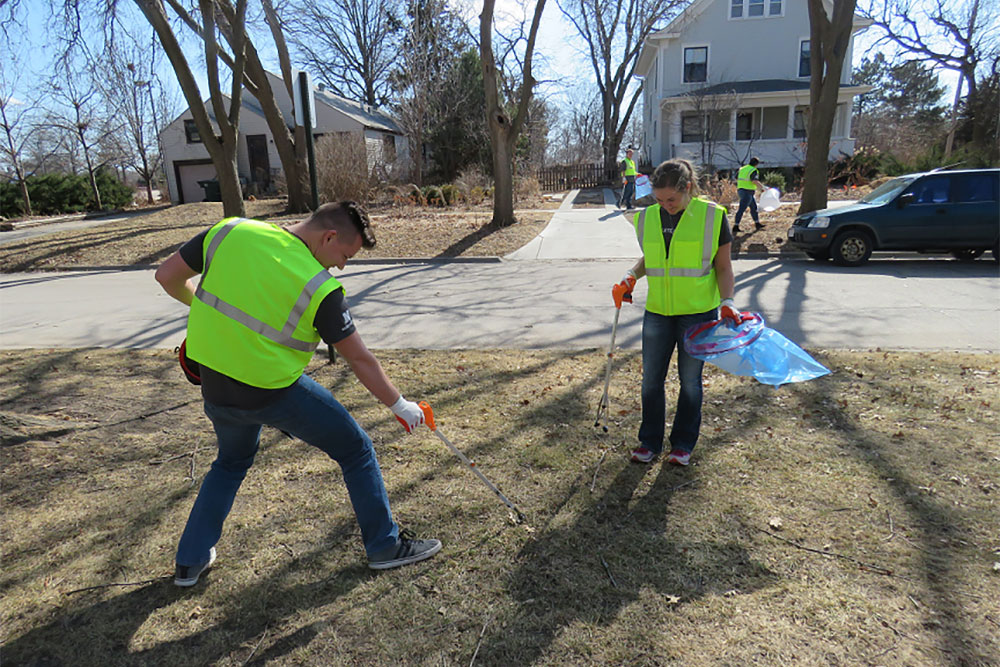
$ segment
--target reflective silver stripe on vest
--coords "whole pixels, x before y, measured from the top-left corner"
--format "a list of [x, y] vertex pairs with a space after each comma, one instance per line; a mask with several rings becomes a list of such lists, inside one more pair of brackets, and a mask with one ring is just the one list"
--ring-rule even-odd
[[[299, 294], [283, 327], [279, 330], [252, 316], [204, 289], [203, 284], [199, 284], [195, 293], [196, 297], [205, 304], [271, 341], [298, 351], [313, 352], [318, 346], [318, 341], [309, 342], [293, 338], [292, 334], [297, 330], [303, 316], [316, 292], [329, 280], [334, 279], [327, 269], [323, 269], [310, 279]], [[221, 228], [213, 238], [206, 253], [204, 270], [201, 277], [203, 283], [210, 262], [223, 238], [237, 225], [246, 219], [236, 219]]]
[[643, 208], [639, 214], [639, 218], [637, 228], [636, 227], [637, 238], [640, 245], [640, 248], [644, 248], [644, 230], [645, 220], [647, 209]]
[[204, 263], [202, 273], [203, 277], [207, 272], [212, 259], [218, 247], [222, 241], [232, 230], [235, 226], [246, 220], [241, 218], [236, 218], [219, 229], [213, 237], [205, 254]]
[[670, 269], [670, 276], [687, 277], [703, 277], [709, 275], [712, 269], [712, 254], [714, 223], [716, 206], [713, 204], [708, 204], [706, 208], [706, 215], [704, 224], [703, 247], [702, 261], [701, 268], [697, 269], [681, 268], [674, 267]]
[[667, 271], [663, 268], [646, 268], [646, 277], [665, 277]]
[[306, 352], [313, 352], [318, 346], [318, 341], [309, 342], [296, 339], [284, 331], [280, 331], [210, 293], [199, 286], [196, 292], [197, 298], [205, 304], [226, 316], [242, 324], [263, 337], [276, 343], [295, 350]]
[[332, 275], [324, 268], [309, 280], [299, 295], [282, 330], [282, 334], [286, 335], [290, 337], [298, 327], [302, 317], [309, 306], [312, 299], [321, 286], [329, 280], [332, 279]]

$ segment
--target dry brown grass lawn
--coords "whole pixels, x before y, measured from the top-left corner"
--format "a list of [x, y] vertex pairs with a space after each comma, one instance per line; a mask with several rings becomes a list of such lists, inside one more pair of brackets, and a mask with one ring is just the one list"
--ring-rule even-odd
[[624, 353], [612, 378], [612, 431], [603, 437], [591, 427], [603, 380], [602, 352], [452, 351], [379, 353], [390, 376], [411, 396], [433, 404], [440, 427], [528, 516], [527, 525], [513, 525], [503, 505], [425, 429], [408, 438], [385, 408], [376, 405], [343, 365], [314, 364], [312, 375], [332, 390], [374, 437], [397, 518], [418, 533], [442, 538], [445, 550], [429, 562], [378, 575], [366, 569], [355, 522], [336, 465], [306, 446], [268, 430], [221, 539], [217, 565], [195, 589], [181, 591], [168, 582], [176, 540], [212, 455], [213, 438], [195, 389], [182, 380], [170, 351], [32, 350], [0, 352], [0, 426], [3, 435], [1, 655], [11, 665], [365, 664], [485, 665], [568, 664], [1000, 665], [1000, 442], [1000, 356], [815, 351], [833, 375], [776, 390], [708, 368], [703, 436], [691, 468], [629, 465], [625, 457], [638, 425], [640, 358]]
[[[123, 267], [156, 265], [200, 231], [222, 218], [222, 204], [204, 202], [170, 207], [144, 215], [79, 230], [57, 232], [0, 246], [0, 272], [56, 270], [89, 267]], [[479, 206], [457, 210], [410, 206], [374, 209], [371, 215], [378, 242], [375, 249], [362, 251], [360, 258], [417, 258], [502, 256], [520, 248], [540, 232], [551, 218], [551, 212], [539, 209], [517, 210], [518, 223], [509, 227], [497, 228], [491, 225], [491, 211]], [[302, 216], [282, 214], [285, 203], [277, 199], [246, 202], [247, 216], [284, 223], [300, 220]]]

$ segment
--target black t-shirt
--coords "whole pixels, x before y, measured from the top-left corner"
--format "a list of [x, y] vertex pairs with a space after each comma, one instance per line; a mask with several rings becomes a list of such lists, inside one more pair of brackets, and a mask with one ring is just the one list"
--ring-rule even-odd
[[[288, 388], [270, 389], [251, 386], [201, 364], [202, 391], [204, 399], [218, 406], [254, 409], [262, 407], [274, 399]], [[338, 288], [325, 297], [315, 313], [313, 324], [324, 342], [331, 346], [353, 334], [356, 329], [350, 314], [343, 288]], [[209, 230], [205, 230], [186, 242], [179, 250], [180, 256], [192, 270], [201, 273], [204, 265], [203, 251], [205, 238]]]
[[[671, 215], [661, 206], [659, 211], [662, 231], [664, 236], [666, 256], [669, 256], [669, 251], [672, 235], [684, 212], [683, 209], [675, 215]], [[727, 243], [732, 243], [733, 237], [726, 216], [724, 214], [720, 230], [718, 243], [720, 247]]]

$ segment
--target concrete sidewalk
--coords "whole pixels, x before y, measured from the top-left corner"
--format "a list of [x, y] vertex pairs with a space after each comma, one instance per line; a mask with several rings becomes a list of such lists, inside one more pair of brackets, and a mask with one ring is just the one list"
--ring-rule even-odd
[[527, 245], [504, 257], [505, 260], [629, 259], [636, 260], [641, 253], [631, 221], [631, 213], [616, 208], [613, 190], [604, 188], [604, 206], [574, 209], [572, 203], [580, 191], [575, 189], [568, 194], [543, 231]]

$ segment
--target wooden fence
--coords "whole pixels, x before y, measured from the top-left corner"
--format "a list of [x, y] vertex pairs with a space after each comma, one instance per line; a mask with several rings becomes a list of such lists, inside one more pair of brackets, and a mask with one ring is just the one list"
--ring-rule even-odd
[[602, 164], [579, 164], [575, 165], [562, 165], [542, 168], [536, 173], [542, 192], [550, 192], [615, 184], [620, 181], [619, 173], [614, 169], [606, 171]]

